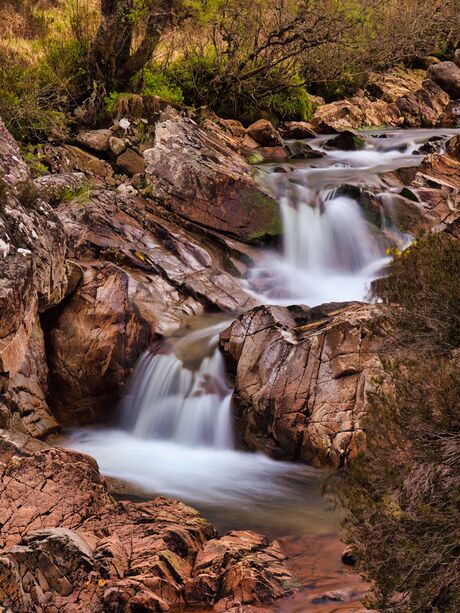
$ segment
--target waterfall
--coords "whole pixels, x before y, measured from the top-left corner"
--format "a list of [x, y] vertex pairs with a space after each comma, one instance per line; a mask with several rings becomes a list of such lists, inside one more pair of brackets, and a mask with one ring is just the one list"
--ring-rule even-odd
[[[168, 353], [153, 355], [147, 352], [142, 358], [131, 381], [130, 387], [122, 403], [121, 410], [122, 424], [125, 430], [140, 438], [155, 440], [172, 441], [185, 446], [224, 449], [233, 449], [233, 430], [231, 414], [231, 389], [227, 384], [223, 359], [217, 347], [219, 333], [230, 322], [225, 322], [192, 333], [169, 345]], [[181, 356], [189, 354], [192, 348], [198, 346], [199, 354], [197, 368], [182, 362]]]

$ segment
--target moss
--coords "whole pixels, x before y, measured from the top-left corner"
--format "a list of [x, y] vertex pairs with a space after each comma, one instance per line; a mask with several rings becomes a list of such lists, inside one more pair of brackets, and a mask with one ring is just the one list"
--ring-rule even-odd
[[269, 237], [275, 237], [280, 235], [282, 231], [282, 223], [280, 211], [278, 203], [262, 191], [256, 189], [244, 195], [244, 202], [246, 206], [252, 210], [255, 218], [260, 221], [260, 228], [247, 236], [249, 240], [257, 240]]

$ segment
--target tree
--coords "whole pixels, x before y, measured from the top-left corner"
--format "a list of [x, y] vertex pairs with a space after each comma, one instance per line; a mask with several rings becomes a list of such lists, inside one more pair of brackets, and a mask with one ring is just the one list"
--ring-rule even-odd
[[127, 88], [131, 79], [141, 70], [152, 55], [164, 31], [173, 21], [176, 12], [181, 6], [181, 0], [101, 0], [101, 22], [90, 51], [88, 72], [91, 84], [95, 82], [104, 87], [106, 91], [123, 91]]

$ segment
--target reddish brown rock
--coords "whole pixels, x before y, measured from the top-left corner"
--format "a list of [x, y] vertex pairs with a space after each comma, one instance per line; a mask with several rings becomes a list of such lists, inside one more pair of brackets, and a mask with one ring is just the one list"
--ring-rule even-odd
[[129, 148], [125, 152], [118, 156], [116, 162], [117, 166], [121, 168], [125, 173], [131, 176], [144, 173], [145, 169], [145, 163], [144, 159], [140, 154]]
[[406, 199], [398, 204], [397, 217], [396, 221], [403, 220], [405, 230], [415, 235], [419, 235], [433, 230], [438, 231], [443, 230], [460, 216], [460, 158], [459, 137], [454, 137], [447, 142], [445, 154], [431, 154], [427, 156], [416, 170], [415, 174], [400, 192], [400, 196]]
[[460, 128], [460, 100], [454, 100], [449, 103], [441, 115], [438, 119], [437, 126], [438, 127]]
[[286, 139], [299, 140], [317, 137], [310, 122], [298, 121], [295, 122], [286, 122], [281, 125], [280, 130], [281, 135]]
[[[267, 603], [290, 592], [286, 584], [291, 577], [278, 546], [251, 532], [232, 533], [218, 540], [213, 527], [195, 511], [179, 502], [160, 498], [145, 503], [115, 502], [108, 494], [94, 460], [88, 456], [61, 449], [52, 449], [21, 458], [13, 458], [6, 464], [0, 465], [1, 494], [0, 523], [0, 602], [18, 613], [27, 613], [38, 610], [87, 612], [92, 611], [167, 611], [173, 605], [188, 603], [191, 593], [194, 604], [205, 605], [221, 602], [227, 610], [237, 598], [240, 603], [258, 604], [262, 598]], [[208, 590], [204, 592], [192, 588], [207, 572], [209, 577]], [[227, 552], [226, 556], [214, 555], [214, 551]]]
[[230, 368], [235, 374], [234, 411], [241, 442], [252, 449], [260, 449], [277, 458], [300, 460], [317, 465], [329, 464], [337, 466], [361, 449], [364, 443], [362, 420], [368, 407], [368, 392], [375, 389], [377, 376], [382, 376], [382, 367], [377, 353], [384, 333], [380, 307], [355, 303], [326, 305], [310, 309], [303, 307], [258, 307], [244, 314], [221, 335], [221, 346]]
[[437, 84], [430, 80], [423, 81], [421, 89], [413, 93], [408, 94], [398, 99], [396, 104], [401, 114], [404, 118], [405, 125], [412, 127], [435, 127], [445, 108], [449, 102], [449, 97]]
[[280, 234], [280, 215], [277, 203], [256, 184], [253, 169], [233, 150], [223, 140], [217, 127], [212, 131], [208, 124], [198, 125], [193, 121], [168, 114], [156, 126], [154, 147], [143, 152], [146, 162], [146, 176], [151, 188], [151, 197], [159, 204], [186, 219], [208, 228], [230, 234], [242, 240], [249, 241]]
[[43, 436], [56, 428], [56, 423], [50, 413], [45, 399], [46, 393], [47, 370], [43, 338], [38, 314], [55, 305], [64, 297], [67, 285], [65, 261], [66, 243], [62, 224], [33, 182], [16, 144], [0, 120], [0, 218], [0, 427], [14, 426], [17, 430], [37, 436]]
[[53, 410], [62, 424], [88, 423], [107, 416], [118, 400], [125, 383], [142, 352], [147, 349], [158, 336], [176, 330], [190, 315], [202, 313], [202, 307], [196, 299], [185, 297], [160, 276], [125, 270], [111, 263], [81, 264], [83, 276], [80, 286], [63, 309], [51, 331], [49, 343], [49, 359]]
[[388, 103], [382, 100], [372, 100], [362, 93], [358, 93], [353, 97], [348, 100], [337, 101], [320, 107], [316, 111], [311, 123], [316, 131], [323, 133], [331, 133], [348, 129], [358, 129], [368, 127], [397, 127], [401, 125], [402, 120], [401, 115], [396, 105], [392, 103]]
[[410, 70], [398, 67], [390, 71], [383, 73], [369, 73], [366, 87], [366, 93], [370, 96], [384, 101], [391, 104], [401, 97], [417, 91], [422, 87], [422, 83], [426, 77], [426, 70]]
[[258, 143], [264, 147], [274, 147], [282, 145], [283, 141], [280, 135], [271, 122], [265, 119], [261, 119], [247, 127], [247, 134]]

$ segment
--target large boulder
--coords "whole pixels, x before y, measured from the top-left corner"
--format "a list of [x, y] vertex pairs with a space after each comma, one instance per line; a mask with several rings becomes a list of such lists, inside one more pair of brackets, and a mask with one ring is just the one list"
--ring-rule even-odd
[[429, 67], [428, 72], [429, 78], [442, 88], [452, 99], [460, 99], [460, 67], [453, 62], [447, 61], [438, 64], [434, 64]]
[[327, 464], [338, 467], [364, 446], [363, 418], [369, 406], [369, 393], [378, 389], [383, 371], [378, 352], [384, 333], [384, 321], [380, 306], [357, 303], [325, 305], [311, 309], [307, 307], [257, 307], [241, 316], [221, 336], [221, 347], [230, 369], [235, 374], [235, 387], [233, 399], [234, 411], [240, 443], [250, 448], [264, 451], [277, 458], [304, 461], [318, 466]]
[[248, 605], [271, 601], [289, 593], [292, 579], [279, 546], [252, 532], [233, 532], [219, 540], [213, 526], [196, 511], [177, 501], [160, 498], [145, 503], [115, 502], [108, 493], [95, 461], [88, 456], [61, 449], [50, 449], [22, 458], [15, 457], [0, 467], [2, 502], [0, 509], [0, 603], [18, 613], [29, 613], [40, 610], [55, 611], [167, 611], [172, 606], [185, 604], [211, 606], [218, 603], [221, 610], [230, 609], [236, 601]]
[[[406, 176], [400, 175], [403, 184], [399, 187], [393, 186], [383, 199], [391, 205], [389, 211], [393, 224], [414, 236], [422, 235], [432, 231], [439, 231], [443, 230], [460, 216], [460, 156], [459, 137], [455, 136], [448, 141], [445, 146], [445, 153], [434, 153], [425, 157], [421, 164]], [[387, 182], [385, 175], [382, 179]], [[392, 180], [390, 175], [390, 187]]]
[[280, 214], [278, 204], [256, 183], [253, 169], [213, 131], [209, 127], [197, 125], [193, 120], [168, 115], [156, 125], [154, 146], [144, 152], [146, 163], [146, 178], [151, 188], [151, 196], [156, 202], [184, 218], [205, 227], [226, 233], [246, 241], [278, 235], [281, 229]]

